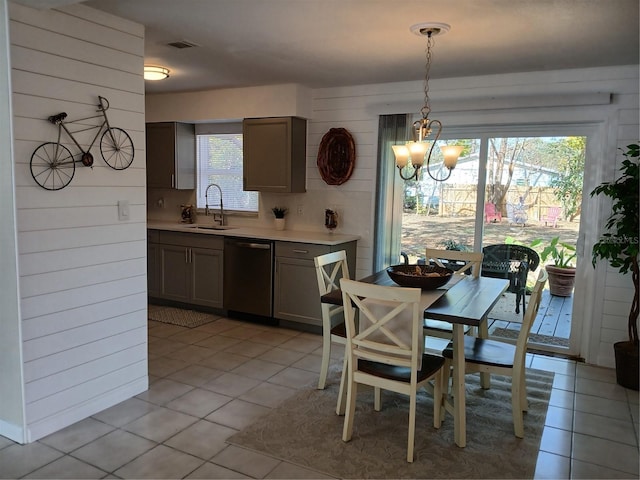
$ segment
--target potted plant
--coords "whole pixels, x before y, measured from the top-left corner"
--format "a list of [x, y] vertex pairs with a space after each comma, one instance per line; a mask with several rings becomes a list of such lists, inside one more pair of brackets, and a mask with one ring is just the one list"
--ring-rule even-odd
[[275, 226], [276, 230], [284, 230], [285, 226], [285, 216], [288, 210], [286, 207], [279, 207], [277, 206], [272, 208], [272, 211], [275, 217]]
[[620, 169], [621, 176], [613, 182], [606, 182], [597, 187], [591, 192], [591, 196], [603, 194], [612, 200], [612, 211], [605, 225], [607, 232], [602, 234], [599, 241], [594, 244], [592, 251], [592, 262], [594, 267], [598, 260], [607, 260], [612, 267], [617, 268], [620, 273], [627, 274], [630, 270], [634, 287], [634, 294], [628, 319], [628, 340], [615, 343], [614, 348], [617, 383], [627, 388], [639, 390], [639, 342], [637, 325], [640, 310], [639, 287], [640, 282], [639, 263], [639, 233], [640, 229], [639, 212], [639, 188], [640, 182], [638, 158], [640, 154], [640, 144], [627, 145], [627, 151], [622, 151], [625, 158]]
[[445, 247], [446, 250], [463, 251], [470, 251], [471, 249], [466, 245], [462, 243], [456, 241], [452, 239], [448, 239], [443, 241], [439, 243], [439, 245]]
[[[543, 263], [549, 259], [553, 263], [546, 264], [545, 269], [548, 274], [550, 295], [566, 297], [572, 294], [575, 282], [575, 273], [576, 271], [574, 262], [576, 257], [576, 249], [573, 245], [563, 242], [562, 243], [557, 235], [551, 239], [549, 243], [539, 252], [540, 258]], [[538, 247], [545, 241], [541, 239], [536, 239], [531, 244], [532, 248]]]

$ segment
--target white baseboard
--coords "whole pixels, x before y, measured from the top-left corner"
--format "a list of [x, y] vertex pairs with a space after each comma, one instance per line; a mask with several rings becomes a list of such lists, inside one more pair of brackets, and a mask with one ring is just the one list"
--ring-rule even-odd
[[26, 439], [25, 430], [23, 427], [0, 420], [0, 435], [9, 439], [15, 442], [23, 444], [26, 443]]
[[37, 422], [28, 425], [27, 438], [27, 443], [33, 442], [75, 423], [113, 406], [148, 390], [148, 378], [146, 376], [99, 397], [95, 398], [80, 405], [76, 405], [69, 409], [61, 412], [53, 416], [45, 418]]

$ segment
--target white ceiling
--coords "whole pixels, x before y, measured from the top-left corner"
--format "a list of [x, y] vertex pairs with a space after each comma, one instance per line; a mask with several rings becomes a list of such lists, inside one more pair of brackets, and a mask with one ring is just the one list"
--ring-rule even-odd
[[[629, 64], [639, 64], [639, 0], [89, 0], [87, 5], [145, 25], [145, 63], [166, 66], [171, 70], [171, 78], [158, 82], [146, 82], [146, 91], [151, 93], [290, 83], [297, 83], [313, 88], [418, 80], [424, 77], [426, 39], [408, 31], [411, 25], [428, 21], [449, 23], [452, 31], [436, 38], [431, 78], [437, 78]], [[166, 44], [185, 40], [199, 46], [188, 49], [176, 49]], [[23, 3], [70, 3], [74, 0], [17, 0]]]

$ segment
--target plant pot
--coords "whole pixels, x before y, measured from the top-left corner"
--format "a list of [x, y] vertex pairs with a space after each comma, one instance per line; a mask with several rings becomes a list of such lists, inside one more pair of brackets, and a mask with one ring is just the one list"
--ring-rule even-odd
[[614, 342], [614, 348], [616, 371], [616, 382], [623, 387], [639, 391], [639, 344], [631, 341]]
[[275, 229], [278, 230], [284, 230], [285, 228], [285, 218], [275, 218], [274, 222], [275, 224]]
[[552, 265], [547, 265], [545, 268], [548, 274], [549, 282], [549, 287], [551, 295], [565, 297], [570, 296], [573, 291], [575, 280], [575, 275], [576, 269], [570, 267], [566, 268], [562, 268]]

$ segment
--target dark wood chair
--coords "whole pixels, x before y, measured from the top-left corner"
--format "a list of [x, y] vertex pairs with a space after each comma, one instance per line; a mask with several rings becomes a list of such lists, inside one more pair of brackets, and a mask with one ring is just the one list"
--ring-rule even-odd
[[523, 317], [525, 310], [526, 284], [529, 271], [535, 271], [538, 267], [540, 260], [539, 255], [532, 249], [523, 245], [507, 244], [496, 244], [487, 246], [483, 248], [484, 257], [482, 263], [481, 276], [509, 279], [510, 283], [507, 291], [516, 294], [516, 305], [515, 312], [520, 314], [520, 302], [522, 302], [522, 309]]

